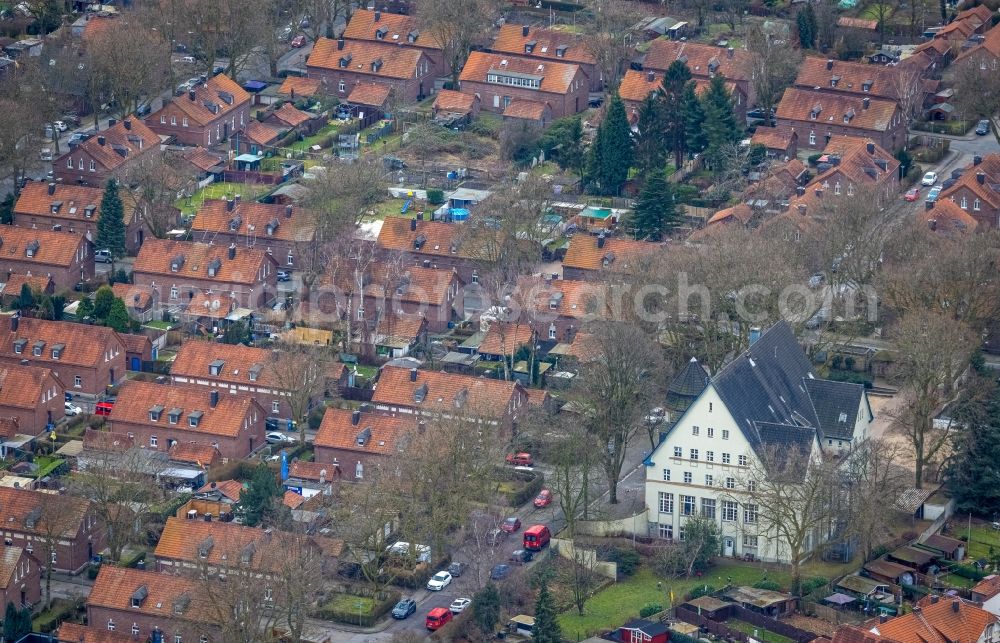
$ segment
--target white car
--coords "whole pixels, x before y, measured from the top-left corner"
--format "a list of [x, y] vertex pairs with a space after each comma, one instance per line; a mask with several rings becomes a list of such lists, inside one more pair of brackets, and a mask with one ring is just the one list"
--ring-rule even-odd
[[433, 591], [441, 591], [451, 583], [452, 577], [450, 573], [446, 571], [442, 571], [435, 574], [428, 582], [426, 586], [427, 589]]
[[936, 172], [930, 171], [923, 176], [921, 183], [922, 186], [933, 186], [937, 181], [938, 176]]
[[285, 435], [279, 432], [268, 432], [265, 437], [267, 443], [272, 444], [282, 444], [291, 440], [285, 436]]
[[458, 614], [462, 613], [465, 609], [471, 605], [472, 601], [468, 598], [458, 598], [453, 601], [449, 607], [449, 610], [454, 614]]
[[60, 120], [56, 120], [58, 121], [54, 121], [53, 125], [58, 132], [63, 132], [67, 131], [68, 127], [65, 122]]
[[182, 58], [182, 62], [189, 64], [194, 64], [196, 61], [194, 57], [189, 55]]
[[78, 415], [82, 413], [82, 408], [68, 401], [64, 402], [65, 414], [67, 416], [74, 416]]

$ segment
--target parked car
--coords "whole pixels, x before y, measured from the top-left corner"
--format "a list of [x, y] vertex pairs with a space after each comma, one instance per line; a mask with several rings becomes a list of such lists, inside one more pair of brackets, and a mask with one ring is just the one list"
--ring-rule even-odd
[[937, 181], [938, 176], [936, 172], [932, 171], [928, 171], [923, 177], [921, 181], [921, 186], [933, 186]]
[[471, 599], [467, 598], [456, 598], [449, 607], [449, 610], [454, 614], [460, 614], [472, 603]]
[[501, 530], [507, 533], [513, 533], [517, 531], [521, 528], [521, 522], [519, 518], [515, 516], [513, 516], [505, 519], [501, 526]]
[[60, 132], [64, 132], [68, 130], [67, 124], [61, 120], [53, 121], [53, 125], [56, 130]]
[[449, 566], [447, 570], [454, 578], [460, 577], [466, 568], [466, 564], [461, 562], [453, 561]]
[[911, 202], [915, 201], [919, 198], [920, 192], [919, 188], [912, 188], [906, 192], [903, 197], [906, 201]]
[[272, 444], [282, 444], [290, 440], [283, 434], [279, 432], [268, 432], [265, 437], [267, 443]]
[[936, 202], [940, 193], [942, 190], [942, 186], [933, 186], [928, 194], [926, 201], [931, 203]]
[[452, 620], [453, 616], [452, 612], [446, 608], [439, 607], [430, 610], [425, 620], [426, 629], [433, 631], [438, 630]]
[[552, 501], [552, 492], [547, 489], [542, 489], [533, 501], [533, 505], [537, 508], [543, 508], [550, 505]]
[[291, 280], [291, 273], [283, 270], [279, 270], [276, 275], [277, 281], [282, 282], [287, 282]]
[[111, 263], [113, 258], [109, 249], [95, 250], [95, 262], [102, 263]]
[[399, 601], [392, 610], [392, 617], [399, 620], [405, 619], [416, 611], [416, 602], [410, 598], [406, 598]]
[[183, 57], [182, 58], [182, 62], [188, 64], [196, 64], [196, 59], [192, 56], [188, 55]]
[[292, 39], [290, 43], [291, 47], [296, 48], [300, 48], [304, 46], [306, 42], [305, 35], [299, 34]]
[[655, 425], [664, 421], [666, 411], [661, 407], [652, 408], [645, 418], [645, 423], [648, 425]]
[[516, 564], [524, 564], [531, 561], [533, 558], [533, 552], [523, 549], [518, 549], [513, 551], [509, 559], [512, 562]]
[[225, 70], [226, 69], [222, 66], [218, 66], [218, 65], [213, 67], [212, 76], [217, 75], [224, 72]]
[[975, 130], [975, 134], [982, 136], [989, 134], [990, 130], [990, 124], [989, 120], [983, 120], [979, 121]]
[[511, 569], [510, 565], [504, 564], [496, 564], [492, 569], [490, 573], [490, 580], [501, 580], [507, 577], [510, 573]]
[[516, 466], [533, 466], [534, 464], [533, 459], [530, 453], [522, 452], [518, 453], [513, 453], [507, 454], [505, 460], [506, 464]]
[[441, 591], [451, 583], [452, 577], [450, 573], [446, 571], [440, 571], [433, 576], [427, 583], [426, 588], [431, 591]]
[[78, 415], [82, 413], [82, 408], [68, 401], [64, 402], [65, 415], [70, 416], [74, 416]]

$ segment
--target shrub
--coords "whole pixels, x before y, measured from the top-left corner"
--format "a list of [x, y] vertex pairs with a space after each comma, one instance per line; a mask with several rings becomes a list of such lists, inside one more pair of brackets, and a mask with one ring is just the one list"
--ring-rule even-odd
[[384, 616], [400, 599], [401, 594], [395, 590], [387, 590], [377, 597], [364, 596], [361, 592], [348, 594], [348, 596], [357, 596], [361, 598], [372, 598], [373, 602], [372, 608], [366, 613], [359, 614], [357, 609], [352, 610], [332, 601], [316, 609], [311, 616], [323, 620], [330, 620], [363, 627], [370, 627]]
[[780, 584], [772, 580], [761, 580], [754, 584], [753, 587], [759, 589], [773, 591], [780, 591], [781, 587]]
[[514, 474], [514, 479], [525, 484], [521, 488], [505, 494], [507, 498], [509, 506], [518, 507], [527, 502], [539, 493], [543, 486], [544, 482], [544, 476], [541, 472], [537, 470], [533, 472], [518, 473]]
[[62, 621], [69, 619], [80, 608], [77, 602], [61, 599], [55, 599], [50, 609], [39, 614], [34, 621], [34, 629], [42, 633], [48, 633], [54, 631]]
[[801, 582], [801, 591], [803, 595], [809, 594], [829, 584], [829, 579], [821, 577], [814, 577]]
[[634, 550], [616, 547], [609, 553], [609, 559], [617, 564], [617, 569], [620, 574], [627, 577], [635, 573], [641, 562], [640, 555]]
[[954, 574], [963, 578], [978, 581], [982, 580], [987, 575], [981, 570], [971, 565], [957, 564], [949, 570]]
[[716, 590], [713, 586], [709, 585], [700, 585], [691, 590], [689, 597], [689, 600], [691, 600], [704, 596], [713, 594]]
[[439, 188], [430, 188], [426, 190], [427, 194], [427, 200], [429, 204], [434, 205], [439, 205], [444, 203], [444, 191]]
[[140, 561], [144, 561], [146, 552], [141, 550], [130, 554], [123, 555], [118, 564], [120, 567], [135, 568]]
[[809, 165], [815, 166], [818, 164], [819, 158], [823, 155], [820, 153], [816, 153], [808, 157], [808, 161]]
[[663, 611], [663, 606], [658, 603], [648, 603], [641, 609], [639, 614], [640, 618], [646, 618], [653, 615]]

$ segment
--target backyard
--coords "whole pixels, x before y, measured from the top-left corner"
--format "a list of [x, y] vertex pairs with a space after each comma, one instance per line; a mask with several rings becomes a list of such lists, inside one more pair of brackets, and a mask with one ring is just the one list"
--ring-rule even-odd
[[764, 630], [748, 622], [737, 619], [729, 619], [724, 623], [727, 627], [744, 633], [759, 641], [766, 641], [772, 643], [794, 643], [794, 639], [766, 630]]
[[183, 197], [175, 202], [175, 206], [180, 209], [185, 218], [192, 217], [206, 199], [220, 199], [240, 195], [242, 199], [255, 199], [266, 191], [273, 188], [269, 186], [221, 182], [215, 182], [201, 188], [189, 197]]
[[340, 125], [337, 121], [332, 121], [319, 130], [313, 135], [296, 142], [291, 145], [291, 149], [298, 151], [308, 151], [314, 145], [318, 144], [323, 145], [324, 139], [334, 134], [338, 131]]

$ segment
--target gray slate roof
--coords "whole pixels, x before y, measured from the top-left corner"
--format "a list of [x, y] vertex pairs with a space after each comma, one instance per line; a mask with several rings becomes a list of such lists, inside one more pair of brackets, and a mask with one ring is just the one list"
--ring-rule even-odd
[[815, 410], [822, 437], [849, 440], [853, 437], [853, 432], [856, 416], [864, 395], [864, 387], [860, 384], [814, 379], [806, 379], [805, 385]]
[[668, 394], [684, 397], [697, 398], [705, 389], [709, 381], [708, 375], [703, 366], [702, 366], [694, 356], [676, 376], [670, 384], [668, 388]]

